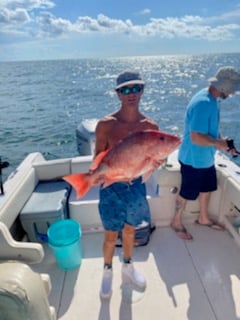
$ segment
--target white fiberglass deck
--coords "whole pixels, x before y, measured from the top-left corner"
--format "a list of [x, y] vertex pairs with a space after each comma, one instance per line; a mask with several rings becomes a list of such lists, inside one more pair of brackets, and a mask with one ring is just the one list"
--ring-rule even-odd
[[240, 249], [227, 231], [223, 232], [191, 224], [187, 226], [194, 237], [194, 241], [189, 242], [178, 239], [171, 228], [166, 227], [158, 228], [152, 235], [150, 243], [144, 247], [135, 248], [134, 261], [135, 266], [147, 277], [147, 287], [144, 293], [139, 291], [126, 284], [121, 288], [121, 248], [116, 248], [114, 262], [113, 294], [110, 301], [102, 301], [99, 296], [99, 290], [101, 281], [103, 264], [102, 253], [102, 242], [103, 234], [99, 233], [83, 235], [82, 239], [83, 251], [83, 258], [81, 268], [72, 271], [64, 272], [57, 268], [50, 250], [46, 247], [46, 257], [42, 265], [34, 266], [32, 269], [50, 274], [52, 285], [52, 290], [49, 297], [50, 303], [56, 310], [58, 319], [65, 320], [78, 320], [82, 319], [97, 320], [160, 320], [231, 320], [240, 319]]

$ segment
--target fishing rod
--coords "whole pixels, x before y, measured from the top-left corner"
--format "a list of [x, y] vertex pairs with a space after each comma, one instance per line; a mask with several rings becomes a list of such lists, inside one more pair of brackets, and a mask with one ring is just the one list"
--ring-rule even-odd
[[1, 156], [0, 158], [0, 189], [2, 196], [4, 193], [3, 185], [2, 176], [2, 169], [7, 168], [9, 166], [9, 162], [6, 161], [2, 162]]

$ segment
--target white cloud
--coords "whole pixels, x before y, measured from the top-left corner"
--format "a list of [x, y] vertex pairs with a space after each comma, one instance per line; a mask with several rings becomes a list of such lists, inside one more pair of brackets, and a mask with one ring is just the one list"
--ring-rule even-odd
[[150, 15], [151, 14], [151, 10], [147, 8], [146, 8], [142, 10], [137, 13], [137, 14], [145, 16], [146, 15]]
[[131, 20], [112, 19], [102, 14], [99, 14], [96, 19], [87, 16], [83, 17], [79, 17], [75, 23], [71, 23], [70, 21], [58, 18], [49, 13], [43, 13], [37, 20], [41, 33], [47, 35], [52, 36], [63, 35], [64, 33], [68, 33], [72, 31], [79, 33], [88, 33], [95, 32], [112, 34], [115, 33], [130, 34], [141, 37], [148, 36], [156, 36], [169, 39], [176, 38], [187, 38], [211, 40], [225, 40], [234, 38], [235, 33], [240, 31], [240, 24], [232, 23], [226, 24], [218, 24], [212, 27], [210, 23], [204, 23], [204, 19], [198, 16], [185, 16], [181, 18], [151, 18], [149, 22], [143, 25], [134, 25]]
[[94, 19], [90, 17], [79, 17], [75, 25], [76, 29], [76, 31], [83, 32], [90, 32], [92, 31], [97, 32], [95, 31], [102, 32], [112, 32], [110, 33], [119, 32], [123, 32], [123, 33], [131, 31], [133, 26], [131, 20], [126, 20], [126, 21], [114, 19], [109, 18], [102, 14], [98, 14], [97, 19]]
[[179, 18], [153, 19], [147, 24], [138, 31], [144, 35], [151, 35], [155, 36], [157, 35], [162, 38], [171, 38], [178, 37], [198, 39], [213, 40], [215, 41], [220, 40], [226, 40], [234, 38], [235, 32], [240, 32], [240, 24], [227, 24], [212, 26], [208, 24], [204, 24], [204, 20], [200, 17], [196, 16], [196, 17], [185, 16], [187, 17]]
[[[240, 27], [240, 10], [226, 13], [220, 16], [214, 16], [205, 18], [198, 16], [193, 16], [187, 15], [182, 17], [150, 18], [148, 22], [141, 25], [135, 24], [130, 20], [113, 19], [105, 15], [100, 14], [95, 18], [88, 16], [81, 16], [74, 22], [58, 17], [47, 11], [55, 5], [52, 0], [1, 0], [0, 9], [0, 23], [1, 29], [0, 34], [9, 34], [9, 32], [17, 34], [25, 32], [26, 36], [39, 38], [40, 37], [58, 37], [66, 35], [70, 37], [71, 32], [82, 34], [92, 33], [113, 34], [125, 34], [140, 38], [154, 36], [165, 39], [182, 38], [190, 39], [217, 40], [226, 40], [235, 38], [239, 39]], [[146, 8], [140, 12], [142, 15], [150, 14], [150, 10]]]
[[37, 17], [36, 21], [40, 27], [40, 31], [38, 32], [38, 36], [43, 35], [44, 37], [47, 35], [51, 37], [56, 36], [58, 36], [64, 34], [73, 30], [72, 24], [67, 20], [60, 18], [56, 18], [55, 16], [48, 12], [42, 12], [39, 17]]
[[31, 19], [27, 11], [23, 9], [19, 8], [13, 11], [5, 8], [1, 10], [0, 11], [0, 25], [4, 26], [5, 27], [13, 25], [15, 28], [18, 24], [20, 26], [23, 24], [31, 21]]
[[11, 31], [12, 34], [15, 30], [16, 35], [23, 29], [25, 24], [28, 23], [33, 22], [31, 15], [32, 10], [37, 9], [48, 9], [54, 7], [55, 4], [49, 0], [1, 0], [0, 5], [0, 18], [1, 32], [12, 30]]
[[182, 18], [180, 19], [186, 23], [190, 23], [191, 25], [191, 23], [195, 24], [199, 23], [204, 22], [204, 19], [199, 16], [191, 16], [187, 15]]
[[6, 8], [13, 11], [17, 9], [22, 8], [26, 10], [38, 9], [51, 8], [55, 6], [54, 2], [50, 0], [1, 0], [0, 5], [0, 9], [2, 8]]
[[207, 23], [218, 23], [216, 24], [223, 23], [235, 23], [239, 24], [240, 18], [240, 9], [238, 9], [233, 11], [227, 12], [223, 14], [222, 15], [209, 17], [204, 20], [206, 24]]

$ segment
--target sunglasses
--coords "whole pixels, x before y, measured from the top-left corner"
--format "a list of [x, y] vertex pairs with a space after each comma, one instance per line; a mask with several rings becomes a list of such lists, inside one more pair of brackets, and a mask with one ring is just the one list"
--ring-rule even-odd
[[136, 85], [132, 87], [126, 87], [128, 86], [123, 87], [118, 90], [121, 94], [126, 95], [128, 95], [132, 93], [136, 94], [141, 92], [143, 89], [143, 85]]

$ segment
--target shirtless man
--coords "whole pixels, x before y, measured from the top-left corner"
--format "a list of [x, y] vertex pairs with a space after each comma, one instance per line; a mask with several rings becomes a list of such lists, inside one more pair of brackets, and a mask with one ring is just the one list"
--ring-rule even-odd
[[[146, 281], [143, 275], [136, 270], [132, 263], [132, 256], [134, 243], [135, 227], [140, 224], [143, 220], [150, 222], [150, 215], [148, 203], [146, 199], [146, 189], [140, 178], [134, 180], [131, 184], [122, 182], [115, 183], [106, 188], [100, 188], [100, 195], [99, 210], [104, 229], [104, 242], [103, 246], [104, 268], [102, 282], [100, 292], [100, 297], [110, 299], [112, 291], [112, 260], [119, 231], [122, 231], [123, 258], [122, 275], [130, 280], [135, 285], [143, 289], [146, 287]], [[127, 71], [120, 74], [117, 79], [117, 85], [115, 89], [121, 104], [120, 109], [115, 112], [104, 117], [98, 122], [96, 130], [96, 140], [95, 155], [107, 149], [111, 148], [122, 139], [134, 132], [146, 130], [158, 130], [157, 124], [139, 111], [139, 105], [144, 89], [144, 82], [136, 71]]]

